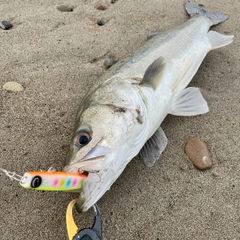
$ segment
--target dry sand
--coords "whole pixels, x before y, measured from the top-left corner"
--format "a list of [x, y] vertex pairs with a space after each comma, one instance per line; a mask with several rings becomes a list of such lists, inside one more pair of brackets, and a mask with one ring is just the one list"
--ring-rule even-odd
[[[140, 45], [146, 41], [147, 33], [152, 30], [164, 31], [180, 24], [189, 19], [183, 7], [183, 1], [171, 0], [167, 1], [159, 0], [119, 0], [114, 4], [110, 4], [110, 0], [101, 0], [107, 7], [106, 11], [95, 10], [96, 1], [78, 0], [60, 1], [38, 0], [27, 1], [13, 0], [0, 1], [0, 20], [10, 20], [14, 27], [7, 31], [0, 29], [0, 87], [0, 152], [0, 167], [22, 174], [30, 170], [48, 169], [51, 165], [58, 169], [62, 168], [73, 128], [75, 115], [80, 101], [84, 95], [105, 70], [103, 66], [104, 60], [110, 56], [120, 59], [129, 55]], [[119, 179], [98, 203], [102, 214], [103, 224], [103, 239], [148, 239], [153, 240], [162, 239], [166, 240], [179, 239], [240, 239], [240, 161], [239, 120], [240, 114], [239, 51], [240, 47], [239, 22], [240, 2], [236, 0], [218, 1], [210, 1], [202, 0], [200, 3], [209, 9], [223, 11], [229, 16], [229, 20], [213, 29], [223, 33], [235, 34], [235, 40], [233, 44], [209, 53], [190, 85], [199, 87], [209, 104], [210, 112], [202, 116], [190, 117], [180, 117], [168, 116], [162, 126], [170, 141], [164, 153], [153, 168], [147, 168], [137, 157], [133, 159]], [[0, 239], [8, 240], [13, 239], [47, 239], [52, 240], [67, 239], [65, 224], [65, 211], [68, 204], [77, 194], [41, 192], [22, 189], [17, 182], [10, 181], [4, 174], [0, 172]], [[201, 172], [195, 168], [184, 153], [184, 146], [189, 137], [199, 137], [207, 143], [213, 162], [212, 169]], [[16, 93], [6, 91], [1, 88], [7, 81], [16, 81], [24, 87], [24, 91]], [[91, 226], [93, 215], [92, 210], [77, 217], [79, 227]], [[74, 7], [73, 12], [61, 12], [56, 9], [57, 3]], [[102, 18], [107, 22], [104, 26], [98, 28], [96, 21]], [[84, 28], [87, 26], [96, 26], [92, 29]]]

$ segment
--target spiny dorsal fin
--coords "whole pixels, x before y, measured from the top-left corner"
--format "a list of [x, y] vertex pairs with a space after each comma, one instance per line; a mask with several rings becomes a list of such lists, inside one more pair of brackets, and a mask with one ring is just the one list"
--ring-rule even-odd
[[163, 60], [165, 59], [161, 57], [157, 59], [156, 59], [147, 69], [145, 73], [142, 81], [141, 84], [147, 85], [153, 88], [154, 89], [156, 89], [160, 82], [165, 71], [166, 67], [166, 62]]

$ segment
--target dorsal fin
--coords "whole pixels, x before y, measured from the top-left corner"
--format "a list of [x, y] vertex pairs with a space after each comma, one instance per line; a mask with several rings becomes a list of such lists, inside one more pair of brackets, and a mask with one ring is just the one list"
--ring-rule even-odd
[[166, 68], [166, 63], [163, 57], [159, 57], [161, 58], [156, 59], [147, 69], [145, 73], [142, 81], [141, 84], [150, 86], [151, 87], [154, 89], [156, 89], [160, 82], [162, 78]]

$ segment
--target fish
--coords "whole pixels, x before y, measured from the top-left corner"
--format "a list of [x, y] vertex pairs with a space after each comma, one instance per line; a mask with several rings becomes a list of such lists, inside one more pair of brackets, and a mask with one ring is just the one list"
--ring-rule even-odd
[[[226, 46], [233, 41], [234, 35], [224, 35], [208, 29], [212, 26], [228, 20], [228, 16], [221, 12], [210, 11], [192, 2], [185, 2], [185, 8], [190, 17], [188, 21], [173, 29], [159, 34], [150, 39], [131, 56], [113, 65], [92, 87], [83, 98], [77, 113], [74, 131], [66, 161], [64, 171], [72, 172], [85, 171], [89, 172], [88, 178], [83, 180], [83, 185], [76, 206], [79, 212], [86, 211], [101, 198], [121, 174], [131, 159], [138, 154], [147, 167], [152, 167], [160, 156], [166, 147], [168, 140], [160, 125], [168, 114], [180, 116], [193, 116], [206, 113], [210, 110], [198, 87], [187, 87], [200, 66], [207, 53], [211, 50]], [[94, 174], [98, 175], [99, 179], [94, 178]]]

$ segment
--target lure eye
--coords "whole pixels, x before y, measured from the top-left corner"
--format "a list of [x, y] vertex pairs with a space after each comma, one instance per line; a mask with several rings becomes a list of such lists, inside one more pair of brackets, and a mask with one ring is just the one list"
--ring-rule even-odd
[[86, 145], [90, 142], [91, 138], [89, 133], [85, 132], [79, 132], [79, 134], [78, 132], [74, 138], [74, 144], [78, 146], [82, 146]]
[[36, 176], [32, 179], [31, 183], [31, 187], [34, 188], [36, 188], [40, 186], [42, 182], [42, 178], [40, 176]]

